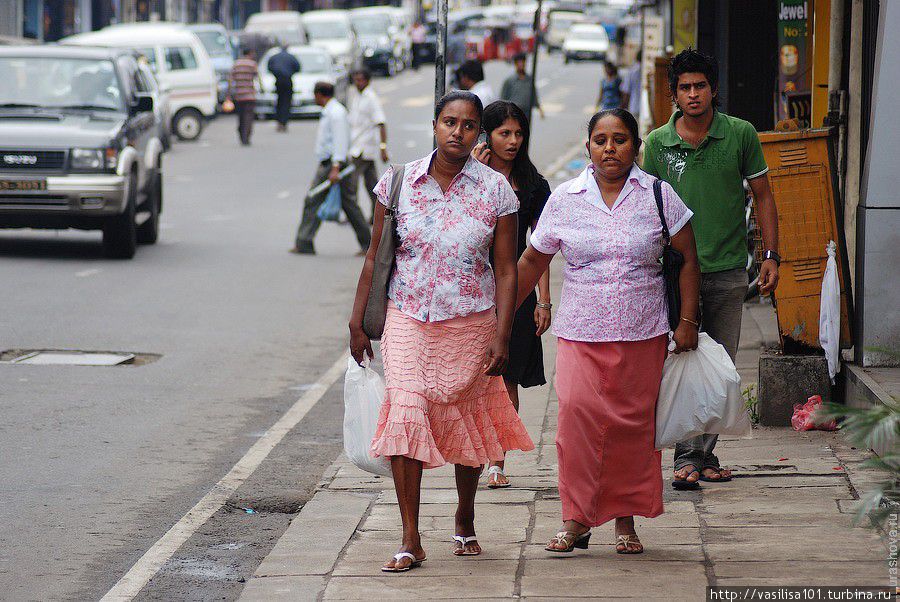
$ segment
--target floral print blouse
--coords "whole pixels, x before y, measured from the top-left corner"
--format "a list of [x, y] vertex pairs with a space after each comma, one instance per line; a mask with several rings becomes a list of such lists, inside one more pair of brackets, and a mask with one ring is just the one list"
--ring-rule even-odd
[[[468, 315], [489, 309], [495, 305], [495, 281], [489, 258], [496, 224], [499, 217], [517, 212], [519, 204], [516, 195], [504, 176], [471, 157], [445, 192], [428, 172], [434, 153], [407, 164], [398, 202], [396, 262], [389, 286], [388, 296], [402, 312], [422, 322], [435, 322]], [[388, 169], [373, 190], [383, 205], [388, 207], [393, 169]]]
[[[539, 252], [552, 255], [560, 250], [565, 260], [564, 279], [559, 311], [553, 323], [553, 331], [558, 337], [573, 341], [598, 342], [646, 340], [668, 332], [667, 309], [660, 260], [664, 244], [660, 219], [653, 193], [653, 178], [634, 165], [612, 209], [605, 204], [593, 174], [593, 166], [589, 165], [578, 177], [562, 184], [551, 195], [531, 239], [531, 245]], [[671, 236], [675, 236], [693, 215], [668, 183], [662, 182], [662, 193], [664, 212]]]

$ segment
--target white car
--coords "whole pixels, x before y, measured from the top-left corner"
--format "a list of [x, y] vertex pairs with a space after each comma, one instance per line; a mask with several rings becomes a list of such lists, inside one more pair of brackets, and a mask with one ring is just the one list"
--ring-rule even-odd
[[608, 37], [605, 29], [602, 25], [588, 24], [575, 24], [570, 29], [564, 40], [562, 47], [566, 63], [575, 60], [605, 60], [610, 46]]
[[109, 26], [97, 31], [74, 35], [61, 40], [59, 44], [134, 49], [146, 58], [149, 66], [156, 76], [161, 88], [169, 97], [168, 113], [171, 117], [170, 130], [181, 140], [193, 140], [199, 137], [205, 124], [205, 119], [215, 117], [218, 97], [217, 77], [208, 53], [197, 36], [179, 23], [141, 23]]
[[271, 37], [280, 44], [297, 45], [306, 43], [307, 39], [302, 23], [303, 19], [300, 13], [296, 11], [268, 11], [251, 14], [244, 28], [244, 34], [257, 34]]
[[352, 26], [349, 11], [345, 10], [316, 10], [302, 14], [303, 24], [310, 45], [323, 48], [329, 52], [336, 62], [347, 70], [354, 68], [360, 54], [357, 36]]
[[[322, 81], [334, 84], [336, 89], [335, 97], [339, 100], [345, 99], [348, 83], [347, 71], [335, 63], [330, 54], [324, 49], [311, 46], [291, 46], [287, 49], [300, 62], [301, 70], [292, 77], [294, 94], [292, 99], [291, 116], [306, 117], [318, 117], [323, 109], [314, 103], [313, 88], [317, 82]], [[274, 116], [276, 103], [275, 78], [268, 70], [268, 60], [281, 49], [277, 47], [268, 51], [259, 62], [260, 81], [256, 104], [256, 114], [260, 117]]]
[[561, 48], [568, 33], [573, 25], [584, 22], [586, 18], [582, 12], [559, 10], [550, 11], [547, 18], [548, 23], [545, 35], [545, 41], [548, 51], [555, 50]]

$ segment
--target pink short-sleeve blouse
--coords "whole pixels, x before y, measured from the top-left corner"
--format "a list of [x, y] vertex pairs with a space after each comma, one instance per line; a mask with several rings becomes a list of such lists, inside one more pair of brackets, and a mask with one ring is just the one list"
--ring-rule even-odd
[[[654, 179], [635, 165], [613, 207], [609, 208], [604, 202], [590, 166], [574, 179], [562, 184], [553, 192], [531, 237], [531, 245], [540, 253], [551, 254], [561, 251], [566, 261], [560, 308], [553, 325], [553, 333], [563, 339], [589, 342], [634, 341], [649, 339], [669, 331], [660, 259], [664, 244], [659, 216], [652, 189]], [[671, 236], [677, 234], [693, 215], [670, 185], [663, 181], [662, 194], [664, 211]]]
[[[403, 183], [398, 201], [397, 224], [398, 241], [395, 266], [389, 285], [388, 296], [402, 312], [422, 322], [435, 322], [468, 315], [489, 309], [495, 305], [495, 280], [489, 259], [496, 223], [499, 217], [517, 212], [519, 205], [517, 197], [505, 177], [471, 157], [444, 193], [428, 171], [434, 153], [426, 157], [406, 164]], [[383, 205], [388, 206], [393, 170], [389, 168], [373, 190]]]

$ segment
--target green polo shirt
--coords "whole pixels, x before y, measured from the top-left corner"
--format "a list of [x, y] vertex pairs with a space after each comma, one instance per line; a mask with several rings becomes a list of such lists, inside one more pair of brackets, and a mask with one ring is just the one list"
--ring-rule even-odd
[[676, 131], [675, 122], [683, 114], [677, 110], [667, 124], [651, 132], [645, 141], [643, 167], [646, 172], [668, 182], [694, 214], [691, 221], [696, 241], [701, 272], [707, 273], [745, 267], [747, 259], [744, 180], [763, 176], [768, 170], [756, 130], [749, 122], [716, 111], [707, 137], [695, 148], [683, 140]]

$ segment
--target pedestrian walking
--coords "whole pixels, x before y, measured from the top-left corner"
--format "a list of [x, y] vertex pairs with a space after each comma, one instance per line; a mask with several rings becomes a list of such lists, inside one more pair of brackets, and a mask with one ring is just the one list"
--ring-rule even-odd
[[[535, 228], [550, 192], [548, 181], [537, 171], [528, 154], [530, 134], [529, 123], [524, 110], [511, 101], [497, 101], [484, 109], [483, 128], [487, 135], [487, 141], [478, 145], [472, 153], [475, 157], [505, 177], [512, 187], [519, 202], [517, 238], [517, 258], [527, 249], [528, 230]], [[544, 371], [541, 335], [550, 327], [551, 319], [550, 268], [540, 276], [538, 283], [539, 296], [532, 290], [515, 314], [509, 345], [509, 361], [503, 375], [505, 386], [515, 409], [519, 410], [518, 387], [527, 388], [546, 384]], [[509, 488], [510, 482], [504, 471], [504, 459], [490, 463], [487, 487], [492, 488]]]
[[296, 57], [288, 51], [288, 47], [285, 43], [281, 48], [279, 52], [270, 57], [268, 64], [268, 70], [275, 77], [276, 109], [277, 131], [286, 132], [291, 112], [293, 93], [293, 75], [299, 72], [301, 67]]
[[[456, 90], [444, 96], [435, 107], [434, 133], [437, 149], [428, 156], [404, 165], [395, 214], [397, 242], [395, 261], [388, 292], [389, 301], [381, 346], [385, 372], [386, 392], [370, 453], [389, 457], [404, 530], [399, 551], [381, 570], [396, 573], [419, 566], [426, 557], [419, 535], [419, 503], [422, 469], [455, 464], [458, 499], [453, 540], [455, 556], [475, 556], [482, 552], [474, 527], [475, 497], [483, 465], [503, 458], [510, 449], [532, 450], [533, 443], [515, 411], [500, 377], [506, 367], [516, 292], [515, 250], [517, 198], [505, 177], [470, 156], [481, 130], [482, 107], [476, 95]], [[370, 342], [362, 328], [386, 206], [390, 204], [393, 168], [384, 173], [376, 189], [379, 200], [375, 222], [375, 235], [360, 277], [350, 324], [350, 350], [357, 363], [373, 355]]]
[[532, 107], [536, 108], [541, 118], [545, 117], [539, 101], [532, 77], [526, 73], [527, 54], [518, 52], [513, 58], [515, 72], [506, 79], [501, 88], [500, 96], [502, 100], [511, 101], [524, 111], [525, 115], [530, 119], [532, 114]]
[[411, 42], [412, 62], [412, 68], [417, 71], [421, 65], [424, 48], [426, 41], [427, 31], [424, 25], [417, 19], [411, 27], [409, 33]]
[[[349, 178], [341, 179], [339, 173], [347, 165], [350, 142], [350, 127], [346, 108], [334, 98], [335, 89], [333, 84], [326, 82], [317, 82], [314, 87], [314, 100], [322, 109], [317, 135], [314, 152], [318, 165], [311, 184], [311, 189], [326, 181], [340, 184], [342, 208], [355, 232], [359, 244], [361, 248], [360, 255], [364, 254], [369, 245], [371, 238], [370, 228], [360, 208], [351, 195]], [[321, 224], [317, 211], [326, 198], [326, 191], [319, 194], [307, 197], [304, 204], [302, 219], [297, 231], [294, 248], [290, 252], [302, 254], [315, 254], [313, 240]]]
[[642, 86], [642, 50], [638, 50], [634, 63], [628, 69], [625, 76], [622, 80], [620, 89], [621, 95], [621, 107], [626, 109], [634, 116], [636, 120], [640, 121]]
[[617, 67], [610, 61], [605, 61], [604, 66], [604, 77], [601, 81], [600, 88], [600, 93], [596, 104], [598, 110], [606, 110], [622, 106], [623, 102], [621, 89], [622, 87], [622, 80], [619, 76]]
[[[545, 550], [562, 554], [587, 546], [592, 528], [615, 518], [616, 551], [621, 554], [641, 553], [644, 549], [634, 529], [634, 516], [655, 517], [663, 512], [661, 454], [655, 450], [655, 410], [667, 349], [669, 326], [665, 289], [659, 262], [665, 245], [651, 177], [634, 164], [640, 145], [637, 122], [629, 112], [619, 108], [597, 112], [589, 121], [587, 149], [591, 163], [579, 176], [560, 185], [550, 197], [519, 264], [518, 303], [522, 302], [531, 292], [557, 252], [562, 250], [565, 260], [563, 294], [552, 331], [559, 337], [555, 385], [559, 402], [556, 440], [563, 527], [550, 541]], [[663, 211], [674, 248], [684, 254], [685, 262], [680, 274], [682, 320], [674, 333], [675, 353], [696, 348], [699, 274], [688, 209], [669, 184], [661, 184]]]
[[480, 61], [473, 59], [468, 59], [457, 70], [456, 74], [460, 89], [468, 91], [476, 95], [485, 107], [499, 99], [491, 86], [485, 81], [483, 67]]
[[[648, 135], [643, 164], [645, 171], [670, 183], [694, 213], [694, 230], [702, 276], [700, 290], [702, 313], [702, 330], [724, 347], [733, 360], [739, 345], [743, 302], [748, 286], [744, 179], [748, 182], [753, 194], [764, 247], [764, 256], [759, 275], [759, 294], [769, 294], [777, 287], [780, 258], [778, 254], [777, 212], [767, 175], [768, 169], [756, 131], [749, 122], [724, 114], [717, 109], [718, 67], [716, 59], [688, 48], [672, 59], [668, 71], [670, 90], [677, 107], [669, 122]], [[674, 488], [679, 489], [697, 489], [699, 480], [719, 482], [732, 480], [731, 470], [722, 469], [714, 451], [718, 435], [705, 434], [676, 445]]]
[[358, 69], [352, 73], [353, 86], [349, 95], [349, 115], [351, 134], [350, 155], [356, 169], [348, 178], [349, 202], [357, 204], [358, 184], [361, 175], [371, 202], [370, 224], [374, 218], [376, 199], [374, 189], [378, 179], [375, 162], [379, 155], [383, 162], [388, 163], [386, 119], [380, 99], [370, 85], [371, 73], [366, 69]]
[[256, 93], [255, 84], [258, 78], [258, 70], [255, 51], [251, 49], [245, 49], [241, 57], [234, 62], [229, 79], [229, 97], [234, 106], [238, 121], [238, 133], [241, 144], [245, 146], [250, 146], [253, 124], [255, 117]]

